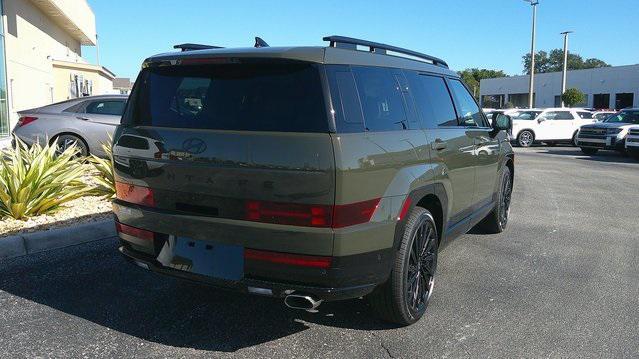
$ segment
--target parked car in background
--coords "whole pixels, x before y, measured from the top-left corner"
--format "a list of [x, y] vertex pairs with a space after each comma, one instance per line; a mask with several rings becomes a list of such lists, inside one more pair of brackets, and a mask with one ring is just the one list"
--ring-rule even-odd
[[549, 108], [545, 109], [533, 109], [519, 110], [507, 113], [513, 118], [513, 127], [511, 138], [518, 146], [524, 147], [528, 147], [537, 142], [543, 142], [550, 146], [560, 143], [574, 143], [578, 130], [582, 125], [593, 123], [595, 119], [589, 118], [582, 118], [582, 116], [587, 117], [587, 111], [579, 109], [561, 108]]
[[[509, 116], [497, 115], [492, 128], [460, 77], [444, 61], [431, 56], [383, 44], [331, 35], [327, 47], [270, 47], [261, 45], [254, 49], [212, 48], [200, 45], [182, 45], [184, 51], [154, 56], [146, 59], [115, 137], [114, 154], [161, 166], [160, 170], [142, 177], [126, 166], [115, 166], [117, 200], [113, 201], [121, 253], [142, 268], [252, 294], [283, 298], [287, 307], [315, 311], [322, 301], [368, 297], [373, 309], [385, 320], [405, 325], [416, 322], [425, 312], [433, 289], [439, 247], [476, 226], [488, 233], [504, 232], [508, 219], [515, 164], [507, 133], [511, 125]], [[371, 51], [343, 48], [345, 44], [358, 44]], [[145, 148], [151, 144], [169, 155]], [[393, 57], [380, 51], [392, 50]]]
[[625, 144], [626, 148], [626, 152], [631, 156], [637, 160], [639, 160], [639, 126], [629, 128], [628, 133]]
[[600, 111], [596, 111], [593, 113], [593, 117], [597, 122], [601, 122], [603, 121], [607, 118], [617, 113], [616, 111], [610, 110], [598, 110]]
[[629, 129], [639, 124], [639, 108], [634, 109], [625, 109], [601, 122], [596, 123], [585, 126], [582, 126], [577, 137], [577, 144], [581, 149], [583, 153], [590, 155], [597, 153], [599, 149], [614, 150], [624, 153], [626, 148], [625, 144]]
[[28, 144], [32, 144], [36, 142], [43, 144], [47, 141], [57, 144], [62, 151], [72, 144], [77, 145], [83, 156], [94, 154], [102, 157], [106, 155], [100, 145], [109, 141], [121, 119], [127, 100], [127, 95], [102, 95], [85, 97], [65, 101], [41, 107], [18, 112], [19, 119], [13, 131], [16, 136]]

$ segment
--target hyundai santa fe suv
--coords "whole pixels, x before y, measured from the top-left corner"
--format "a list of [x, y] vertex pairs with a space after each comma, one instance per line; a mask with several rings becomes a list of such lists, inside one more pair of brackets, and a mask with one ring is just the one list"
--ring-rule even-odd
[[[328, 47], [270, 47], [258, 40], [255, 48], [224, 49], [190, 44], [179, 46], [184, 51], [157, 55], [145, 60], [114, 140], [113, 154], [119, 164], [115, 169], [117, 197], [113, 204], [121, 245], [119, 251], [142, 268], [247, 293], [283, 298], [288, 307], [313, 311], [321, 302], [367, 296], [380, 318], [407, 326], [422, 317], [432, 293], [439, 248], [476, 225], [489, 233], [501, 232], [507, 227], [514, 171], [514, 155], [508, 140], [511, 118], [498, 114], [492, 128], [466, 87], [442, 59], [400, 48], [346, 37], [330, 36]], [[145, 150], [128, 148], [132, 143]]]

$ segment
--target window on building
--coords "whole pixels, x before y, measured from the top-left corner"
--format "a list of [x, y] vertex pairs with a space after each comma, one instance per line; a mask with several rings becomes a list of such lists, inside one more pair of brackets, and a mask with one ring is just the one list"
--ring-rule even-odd
[[634, 94], [632, 93], [617, 93], [615, 97], [615, 108], [617, 109], [621, 109], [628, 108], [633, 106], [634, 98]]
[[[527, 93], [517, 93], [515, 94], [510, 94], [509, 97], [509, 102], [516, 108], [527, 108], [529, 105], [529, 94]], [[536, 102], [536, 94], [533, 94], [533, 107]]]
[[406, 72], [413, 94], [415, 103], [423, 121], [423, 128], [436, 128], [440, 126], [457, 126], [458, 124], [451, 96], [446, 85], [444, 78], [438, 76], [422, 75], [410, 72]]
[[499, 109], [503, 108], [503, 107], [505, 103], [505, 95], [501, 94], [497, 94], [499, 95], [483, 95], [481, 99], [481, 104], [483, 108], [492, 108]]
[[597, 109], [608, 109], [610, 106], [610, 94], [594, 94], [593, 97], [593, 107]]

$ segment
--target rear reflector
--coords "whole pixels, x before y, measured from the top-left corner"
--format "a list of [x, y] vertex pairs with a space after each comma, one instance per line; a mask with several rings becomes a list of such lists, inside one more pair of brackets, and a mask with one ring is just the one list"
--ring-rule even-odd
[[117, 222], [116, 223], [116, 229], [118, 233], [121, 233], [145, 240], [154, 240], [154, 232], [134, 227], [130, 226]]
[[116, 182], [115, 186], [116, 188], [116, 195], [117, 199], [128, 202], [145, 206], [154, 207], [155, 203], [153, 192], [153, 190], [149, 188], [126, 183]]
[[405, 217], [408, 212], [409, 208], [410, 210], [411, 201], [410, 197], [407, 197], [402, 207], [398, 217], [397, 220], [400, 221]]
[[245, 219], [251, 221], [279, 224], [314, 227], [331, 228], [339, 228], [369, 222], [379, 203], [380, 198], [371, 200], [344, 205], [335, 205], [337, 206], [281, 203], [262, 201], [247, 201], [245, 204]]
[[18, 128], [26, 125], [38, 119], [37, 117], [25, 116], [24, 117], [20, 117], [17, 123], [17, 126]]
[[244, 256], [245, 260], [251, 260], [268, 262], [272, 263], [296, 266], [306, 267], [321, 268], [326, 269], [330, 267], [332, 261], [332, 257], [301, 255], [277, 252], [264, 251], [251, 249], [245, 249]]

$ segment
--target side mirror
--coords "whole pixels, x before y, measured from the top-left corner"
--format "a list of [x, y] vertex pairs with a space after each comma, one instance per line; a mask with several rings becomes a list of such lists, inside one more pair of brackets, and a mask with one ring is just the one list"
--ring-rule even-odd
[[504, 130], [502, 131], [509, 131], [512, 127], [512, 119], [510, 116], [503, 114], [497, 114], [493, 121], [493, 129], [497, 132]]
[[546, 119], [542, 117], [539, 117], [537, 120], [538, 123], [542, 123], [542, 122], [546, 121]]

